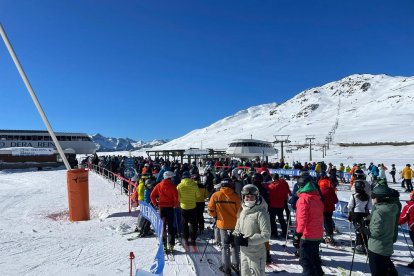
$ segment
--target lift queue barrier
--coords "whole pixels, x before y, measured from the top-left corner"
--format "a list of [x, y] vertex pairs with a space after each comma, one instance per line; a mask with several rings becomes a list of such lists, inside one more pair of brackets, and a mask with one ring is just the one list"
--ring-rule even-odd
[[104, 177], [108, 180], [112, 182], [113, 182], [115, 189], [117, 183], [120, 187], [121, 193], [122, 195], [124, 190], [123, 187], [123, 181], [127, 182], [128, 184], [128, 211], [131, 212], [132, 203], [131, 202], [131, 193], [133, 189], [137, 187], [137, 183], [118, 174], [112, 172], [102, 167], [88, 163], [88, 169]]

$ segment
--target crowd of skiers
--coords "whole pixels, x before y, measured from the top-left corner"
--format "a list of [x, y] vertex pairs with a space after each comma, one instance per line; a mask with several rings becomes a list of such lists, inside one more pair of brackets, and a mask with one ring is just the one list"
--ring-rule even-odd
[[[214, 242], [221, 247], [222, 265], [219, 269], [229, 276], [232, 269], [243, 275], [265, 275], [265, 265], [272, 262], [269, 243], [270, 239], [287, 239], [289, 228], [293, 223], [291, 210], [296, 214], [294, 234], [292, 238], [304, 275], [323, 275], [318, 245], [322, 242], [335, 244], [334, 234], [335, 230], [333, 215], [338, 198], [336, 194], [336, 189], [340, 182], [345, 183], [335, 166], [322, 162], [301, 164], [296, 161], [295, 166], [301, 170], [300, 176], [294, 180], [295, 184], [292, 192], [285, 178], [276, 174], [270, 174], [268, 164], [249, 163], [250, 169], [236, 167], [240, 164], [230, 162], [228, 167], [213, 162], [203, 163], [204, 169], [200, 171], [195, 161], [189, 164], [159, 160], [155, 164], [144, 158], [137, 161], [138, 183], [136, 191], [131, 197], [149, 203], [158, 209], [164, 224], [163, 244], [166, 252], [172, 252], [178, 236], [184, 245], [195, 245], [198, 236], [204, 234], [204, 215], [207, 199], [207, 212], [214, 222]], [[401, 173], [404, 187], [410, 192], [410, 200], [400, 215], [401, 207], [398, 191], [388, 187], [385, 173], [388, 169], [382, 164], [374, 165], [356, 164], [346, 169], [341, 162], [339, 171], [349, 172], [352, 176], [350, 182], [352, 194], [348, 204], [348, 221], [354, 225], [356, 238], [354, 249], [356, 253], [367, 254], [372, 275], [398, 275], [391, 259], [394, 244], [397, 238], [399, 224], [408, 223], [410, 237], [414, 243], [414, 194], [411, 183], [414, 173], [408, 163]], [[138, 227], [141, 236], [151, 235], [150, 223], [141, 218]], [[395, 184], [396, 169], [394, 163], [389, 172]], [[309, 172], [312, 168], [316, 173], [316, 177], [312, 177]], [[109, 158], [111, 164], [118, 161], [114, 158]], [[122, 158], [118, 158], [119, 165], [122, 169]], [[366, 181], [369, 174], [372, 181]]]

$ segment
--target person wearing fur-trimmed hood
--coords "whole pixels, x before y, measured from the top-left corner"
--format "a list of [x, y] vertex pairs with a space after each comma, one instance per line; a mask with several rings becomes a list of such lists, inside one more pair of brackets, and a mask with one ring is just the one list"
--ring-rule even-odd
[[268, 208], [267, 204], [260, 195], [257, 186], [250, 184], [246, 184], [241, 191], [243, 197], [242, 204], [242, 210], [236, 224], [235, 231], [233, 232], [234, 242], [235, 246], [239, 245], [241, 254], [240, 259], [241, 269], [240, 271], [242, 276], [255, 275], [265, 275], [266, 255], [266, 251], [265, 242], [269, 240], [271, 233], [270, 218], [268, 212]]

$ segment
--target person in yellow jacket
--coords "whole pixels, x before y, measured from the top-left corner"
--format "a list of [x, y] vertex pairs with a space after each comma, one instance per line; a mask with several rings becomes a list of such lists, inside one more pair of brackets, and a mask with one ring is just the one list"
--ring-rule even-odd
[[138, 200], [140, 201], [144, 201], [145, 184], [146, 179], [150, 178], [149, 177], [149, 175], [145, 174], [144, 175], [143, 174], [139, 180], [138, 188]]
[[[137, 198], [139, 200], [137, 201], [144, 201], [145, 185], [145, 181], [151, 176], [148, 174], [143, 174], [139, 179], [137, 188], [136, 189], [132, 196], [133, 196], [133, 200], [134, 202]], [[140, 213], [138, 216], [137, 223], [137, 225], [134, 231], [138, 232], [139, 231], [141, 230], [143, 225], [146, 220]]]
[[410, 166], [410, 164], [406, 164], [406, 167], [402, 170], [401, 175], [406, 186], [406, 192], [410, 192], [413, 191], [412, 178], [414, 177], [414, 173]]
[[315, 172], [318, 174], [322, 173], [321, 172], [321, 166], [319, 162], [315, 165]]
[[209, 193], [206, 187], [206, 182], [207, 178], [203, 175], [199, 176], [197, 174], [196, 180], [200, 193], [199, 197], [197, 197], [196, 202], [196, 214], [197, 212], [196, 219], [196, 225], [199, 233], [202, 234], [204, 230], [204, 215], [203, 217], [205, 206], [205, 201], [208, 197]]
[[343, 183], [347, 182], [345, 180], [345, 167], [343, 163], [340, 163], [339, 169], [340, 179], [342, 183]]
[[[235, 228], [238, 216], [241, 209], [241, 200], [233, 188], [233, 181], [229, 178], [225, 178], [220, 181], [221, 186], [220, 190], [211, 195], [208, 205], [208, 214], [216, 220], [216, 227], [220, 230], [220, 234], [222, 246], [222, 260], [223, 264], [219, 269], [227, 275], [231, 275], [231, 266], [240, 269], [239, 246], [235, 246], [230, 237]], [[230, 245], [233, 244], [232, 251], [230, 251]]]
[[180, 183], [177, 187], [178, 193], [178, 199], [180, 203], [181, 212], [182, 234], [183, 241], [184, 245], [195, 245], [196, 235], [197, 235], [196, 216], [196, 205], [197, 199], [200, 195], [199, 189], [195, 181], [190, 178], [190, 173], [186, 170], [182, 175], [182, 179]]

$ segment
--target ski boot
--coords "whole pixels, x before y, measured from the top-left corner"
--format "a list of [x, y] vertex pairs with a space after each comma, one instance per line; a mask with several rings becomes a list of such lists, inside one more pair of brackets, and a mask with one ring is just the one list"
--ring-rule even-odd
[[364, 246], [362, 245], [357, 245], [355, 248], [355, 253], [362, 254], [366, 254], [366, 251]]
[[271, 257], [270, 252], [267, 252], [266, 257], [266, 264], [268, 265], [272, 263], [272, 261]]
[[219, 270], [225, 274], [227, 276], [231, 276], [231, 269], [226, 269], [225, 270], [224, 265], [223, 265], [219, 267]]
[[334, 236], [327, 236], [324, 238], [325, 244], [334, 245], [335, 243], [333, 237]]

